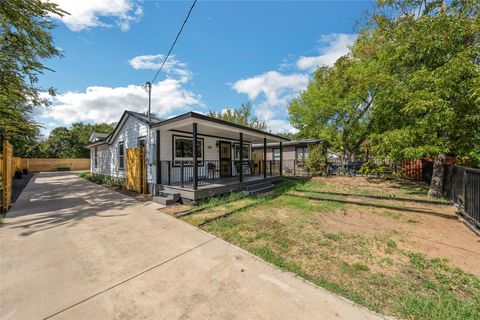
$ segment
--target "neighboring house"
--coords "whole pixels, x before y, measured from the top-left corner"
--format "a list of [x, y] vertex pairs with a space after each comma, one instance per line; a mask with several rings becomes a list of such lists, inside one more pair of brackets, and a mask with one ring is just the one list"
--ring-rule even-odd
[[164, 120], [153, 117], [149, 120], [146, 115], [130, 111], [125, 111], [113, 132], [107, 136], [96, 133], [91, 134], [89, 148], [91, 152], [91, 172], [124, 179], [131, 173], [127, 168], [128, 158], [127, 149], [145, 147], [145, 175], [148, 191], [175, 200], [181, 198], [194, 201], [215, 195], [236, 191], [266, 187], [265, 182], [271, 183], [279, 178], [280, 172], [278, 168], [271, 173], [268, 168], [280, 166], [278, 164], [254, 160], [252, 156], [252, 144], [289, 141], [288, 139], [256, 129], [228, 122], [193, 112], [189, 112], [176, 117]]
[[[304, 167], [304, 162], [308, 155], [309, 148], [314, 145], [322, 144], [325, 150], [329, 147], [329, 143], [325, 140], [321, 139], [306, 139], [295, 141], [283, 142], [281, 146], [279, 142], [267, 143], [266, 150], [266, 157], [267, 161], [280, 161], [281, 155], [282, 153], [282, 167], [284, 172], [297, 175], [306, 174], [307, 173]], [[255, 144], [252, 146], [253, 152], [253, 158], [260, 161], [264, 159], [264, 146], [261, 144]], [[283, 152], [280, 151], [282, 147]]]

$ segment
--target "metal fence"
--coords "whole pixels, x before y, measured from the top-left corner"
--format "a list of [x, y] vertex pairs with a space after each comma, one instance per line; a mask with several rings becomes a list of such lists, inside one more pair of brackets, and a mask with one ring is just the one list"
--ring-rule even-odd
[[459, 209], [461, 213], [479, 227], [480, 227], [480, 169], [476, 169], [467, 167], [461, 167], [453, 165], [446, 165], [444, 170], [443, 193], [446, 198], [454, 203]]

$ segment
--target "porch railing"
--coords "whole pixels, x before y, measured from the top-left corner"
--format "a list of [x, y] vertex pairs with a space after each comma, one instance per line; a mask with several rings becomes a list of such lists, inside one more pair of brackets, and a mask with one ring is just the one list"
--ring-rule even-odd
[[[244, 177], [255, 176], [264, 176], [264, 161], [255, 161], [247, 160], [243, 161], [233, 160], [231, 161], [227, 160], [223, 161], [217, 160], [198, 160], [197, 170], [198, 182], [198, 186], [207, 185], [215, 183], [222, 183], [239, 181], [241, 171]], [[160, 161], [161, 184], [185, 187], [189, 187], [193, 186], [193, 161]], [[266, 165], [267, 176], [276, 176], [280, 175], [280, 161], [267, 160]]]

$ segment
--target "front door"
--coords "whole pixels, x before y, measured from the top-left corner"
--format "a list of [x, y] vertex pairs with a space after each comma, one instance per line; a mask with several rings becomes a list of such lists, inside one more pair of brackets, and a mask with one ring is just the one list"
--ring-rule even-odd
[[231, 158], [232, 154], [231, 149], [231, 144], [230, 142], [220, 141], [219, 143], [219, 147], [220, 169], [220, 176], [222, 177], [226, 177], [231, 176]]

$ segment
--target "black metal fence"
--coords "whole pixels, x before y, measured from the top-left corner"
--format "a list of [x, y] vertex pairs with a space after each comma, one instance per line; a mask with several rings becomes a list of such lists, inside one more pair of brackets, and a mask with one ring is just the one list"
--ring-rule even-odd
[[453, 202], [466, 217], [479, 227], [480, 227], [480, 169], [477, 169], [452, 165], [446, 165], [444, 171], [443, 192], [445, 197], [449, 200]]

